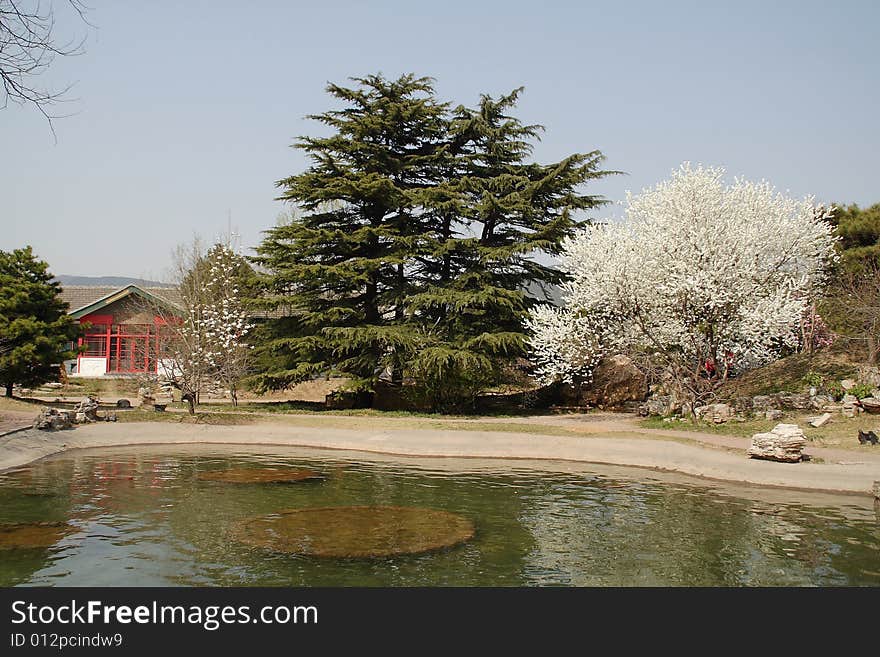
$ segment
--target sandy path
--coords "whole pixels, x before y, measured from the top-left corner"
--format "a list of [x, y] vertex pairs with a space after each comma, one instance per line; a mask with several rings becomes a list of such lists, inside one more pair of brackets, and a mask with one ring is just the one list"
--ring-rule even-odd
[[39, 409], [32, 411], [4, 411], [0, 412], [0, 434], [2, 434], [25, 427], [31, 426], [35, 417], [39, 413]]
[[461, 430], [394, 428], [394, 422], [388, 422], [384, 428], [343, 429], [299, 426], [276, 422], [233, 426], [215, 426], [162, 423], [94, 424], [56, 433], [25, 431], [0, 438], [0, 470], [22, 465], [34, 460], [70, 449], [122, 445], [193, 443], [280, 445], [339, 449], [414, 457], [449, 457], [543, 459], [632, 466], [724, 481], [766, 486], [869, 495], [874, 481], [880, 479], [880, 460], [851, 460], [845, 463], [809, 463], [787, 464], [747, 459], [743, 453], [660, 439], [621, 435], [568, 436], [542, 435], [484, 430]]

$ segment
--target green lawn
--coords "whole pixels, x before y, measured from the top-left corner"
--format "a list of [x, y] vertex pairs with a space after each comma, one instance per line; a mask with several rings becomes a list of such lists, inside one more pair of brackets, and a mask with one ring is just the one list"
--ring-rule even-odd
[[690, 421], [682, 422], [675, 420], [666, 423], [660, 418], [646, 418], [639, 423], [645, 428], [658, 429], [694, 431], [749, 438], [755, 433], [770, 431], [778, 423], [798, 424], [803, 430], [809, 442], [817, 446], [861, 450], [872, 450], [880, 454], [880, 446], [862, 446], [858, 440], [858, 431], [874, 430], [880, 436], [880, 415], [863, 414], [855, 418], [847, 418], [838, 413], [832, 414], [831, 420], [824, 426], [817, 428], [809, 427], [808, 418], [819, 416], [819, 412], [804, 413], [799, 411], [787, 413], [781, 420], [751, 419], [744, 422], [729, 422], [722, 424]]

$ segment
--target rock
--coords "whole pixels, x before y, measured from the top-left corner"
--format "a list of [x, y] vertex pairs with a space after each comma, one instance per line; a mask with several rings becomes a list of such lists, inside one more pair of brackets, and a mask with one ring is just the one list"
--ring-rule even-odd
[[154, 397], [151, 389], [145, 387], [141, 387], [138, 391], [138, 400], [141, 406], [145, 406], [154, 403]]
[[810, 418], [808, 422], [811, 427], [818, 428], [824, 426], [832, 417], [831, 413], [825, 413], [820, 416], [814, 418]]
[[777, 394], [778, 405], [780, 408], [790, 410], [802, 410], [809, 409], [811, 405], [810, 395], [803, 393], [796, 393], [785, 392]]
[[784, 462], [798, 462], [802, 460], [806, 441], [805, 435], [798, 425], [790, 424], [778, 424], [768, 433], [758, 433], [752, 436], [752, 441], [747, 453], [749, 457]]
[[697, 418], [701, 420], [710, 421], [719, 424], [726, 422], [733, 416], [733, 410], [730, 405], [722, 403], [717, 403], [696, 408], [694, 412]]
[[655, 395], [648, 399], [640, 408], [640, 414], [648, 416], [666, 416], [671, 415], [674, 409], [672, 398], [667, 395]]
[[32, 426], [36, 429], [43, 430], [57, 430], [70, 428], [72, 424], [71, 418], [69, 413], [48, 407], [44, 407], [34, 421]]
[[852, 379], [844, 379], [840, 381], [841, 388], [846, 391], [850, 390], [856, 386], [856, 381]]
[[576, 405], [581, 406], [590, 406], [604, 408], [617, 408], [630, 401], [636, 401], [640, 402], [646, 398], [647, 388], [645, 375], [637, 368], [629, 357], [619, 354], [603, 359], [595, 368], [591, 382], [570, 391], [576, 398]]
[[834, 405], [834, 399], [830, 395], [819, 394], [815, 395], [812, 395], [810, 399], [810, 406], [815, 410], [824, 411], [829, 406]]
[[874, 387], [880, 388], [880, 367], [865, 365], [860, 365], [858, 369], [858, 380]]
[[853, 394], [847, 394], [843, 396], [841, 413], [846, 417], [851, 418], [864, 411], [858, 400]]
[[99, 406], [97, 398], [90, 395], [81, 400], [74, 409], [76, 416], [76, 420], [78, 423], [89, 422], [94, 422], [100, 419], [97, 413]]
[[128, 409], [132, 407], [131, 402], [127, 399], [122, 398], [116, 401], [116, 407], [122, 409]]
[[771, 396], [761, 395], [752, 398], [752, 407], [755, 412], [758, 413], [764, 412], [773, 408], [776, 402]]
[[115, 422], [117, 421], [117, 417], [116, 413], [109, 413], [104, 416], [104, 421], [109, 422]]
[[777, 420], [782, 419], [783, 415], [782, 411], [778, 409], [768, 409], [765, 413], [765, 418], [769, 420]]

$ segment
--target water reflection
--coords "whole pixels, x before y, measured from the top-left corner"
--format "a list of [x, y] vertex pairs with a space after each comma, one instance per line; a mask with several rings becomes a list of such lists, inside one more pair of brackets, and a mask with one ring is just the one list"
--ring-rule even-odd
[[[0, 585], [280, 585], [285, 586], [358, 585], [880, 585], [880, 512], [869, 500], [824, 497], [789, 491], [749, 491], [686, 483], [676, 478], [595, 466], [556, 465], [557, 472], [538, 471], [523, 463], [421, 460], [403, 464], [396, 460], [283, 448], [258, 456], [218, 446], [116, 449], [64, 454], [0, 476], [0, 523], [67, 522], [68, 533], [42, 548], [5, 550], [0, 555]], [[474, 522], [474, 539], [441, 552], [386, 558], [343, 560], [273, 553], [235, 541], [235, 528], [248, 519], [285, 510], [340, 506], [423, 507], [457, 514]], [[307, 470], [323, 474], [323, 480], [297, 484], [210, 482], [213, 472], [244, 470]]]

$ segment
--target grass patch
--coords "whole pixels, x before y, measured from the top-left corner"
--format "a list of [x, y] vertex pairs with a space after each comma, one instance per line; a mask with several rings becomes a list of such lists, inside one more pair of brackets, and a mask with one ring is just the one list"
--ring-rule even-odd
[[325, 409], [323, 403], [303, 401], [278, 401], [276, 402], [247, 402], [234, 406], [230, 403], [207, 402], [199, 408], [210, 408], [219, 412], [278, 414], [354, 417], [395, 418], [456, 419], [463, 420], [478, 420], [482, 418], [513, 418], [542, 415], [558, 415], [563, 413], [546, 409], [507, 409], [476, 414], [447, 414], [423, 411], [407, 411], [403, 410], [387, 411], [368, 408], [358, 409]]
[[721, 395], [726, 398], [747, 397], [785, 392], [804, 392], [808, 387], [804, 379], [811, 371], [822, 376], [827, 380], [837, 380], [857, 377], [859, 359], [851, 351], [836, 346], [811, 355], [805, 354], [794, 354], [759, 368], [748, 371], [726, 383], [721, 391]]
[[451, 416], [397, 412], [385, 412], [366, 409], [354, 411], [327, 411], [319, 413], [298, 413], [294, 412], [260, 415], [255, 412], [207, 411], [204, 406], [199, 407], [193, 416], [183, 410], [185, 405], [173, 404], [165, 412], [143, 409], [135, 409], [118, 412], [117, 417], [119, 422], [150, 422], [227, 425], [248, 425], [263, 422], [280, 423], [285, 425], [315, 428], [381, 431], [385, 429], [404, 430], [442, 430], [508, 432], [541, 435], [586, 436], [582, 431], [564, 426], [516, 422], [480, 422], [477, 416]]
[[40, 407], [46, 403], [34, 400], [25, 400], [14, 398], [0, 397], [0, 411], [31, 411], [38, 412]]
[[246, 425], [255, 423], [255, 418], [242, 414], [199, 412], [194, 415], [188, 413], [172, 412], [158, 412], [151, 410], [135, 409], [116, 413], [119, 422], [157, 422], [187, 424], [225, 425]]
[[703, 433], [739, 437], [750, 437], [755, 433], [768, 431], [780, 422], [794, 422], [786, 418], [778, 421], [767, 420], [763, 418], [749, 419], [743, 422], [730, 421], [723, 424], [718, 424], [691, 420], [681, 421], [674, 419], [667, 421], [658, 417], [650, 417], [640, 420], [639, 425], [645, 428], [660, 430], [678, 430], [699, 432]]
[[665, 422], [660, 418], [646, 418], [639, 423], [642, 427], [652, 429], [690, 431], [745, 438], [749, 438], [755, 433], [770, 431], [777, 423], [797, 424], [803, 429], [809, 444], [819, 447], [828, 447], [880, 454], [880, 446], [864, 446], [858, 442], [858, 431], [873, 430], [880, 435], [880, 415], [863, 414], [854, 418], [848, 418], [836, 413], [827, 424], [816, 429], [808, 425], [809, 418], [818, 416], [820, 412], [808, 413], [786, 413], [781, 420], [751, 419], [744, 422], [728, 422], [720, 425], [691, 421], [681, 422], [677, 421]]

